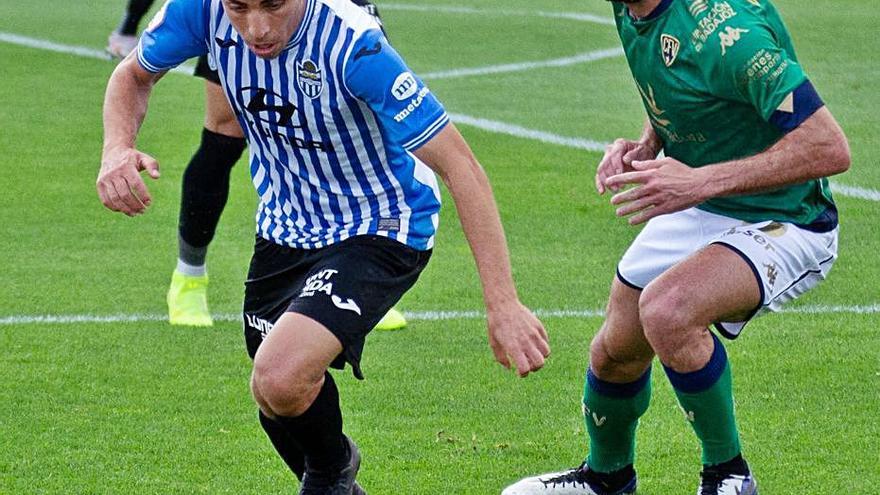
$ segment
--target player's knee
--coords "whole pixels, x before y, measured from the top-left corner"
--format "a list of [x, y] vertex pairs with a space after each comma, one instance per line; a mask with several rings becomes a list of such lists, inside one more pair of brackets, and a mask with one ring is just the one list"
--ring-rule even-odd
[[644, 290], [639, 302], [639, 318], [646, 338], [654, 350], [662, 356], [665, 349], [678, 346], [692, 326], [692, 314], [681, 290], [671, 286], [655, 287], [650, 285]]
[[306, 373], [298, 373], [294, 370], [280, 369], [276, 366], [269, 366], [255, 361], [251, 385], [254, 397], [260, 407], [274, 416], [295, 417], [304, 413], [311, 405], [321, 387], [321, 380], [310, 379]]

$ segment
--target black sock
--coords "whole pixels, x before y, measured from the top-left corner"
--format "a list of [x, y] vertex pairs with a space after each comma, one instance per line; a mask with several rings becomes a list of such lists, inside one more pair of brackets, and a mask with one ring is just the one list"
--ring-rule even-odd
[[[231, 169], [239, 159], [246, 146], [246, 139], [226, 136], [204, 129], [199, 149], [195, 153], [185, 171], [182, 182], [182, 193], [179, 220], [179, 236], [190, 246], [197, 248], [206, 248], [213, 238], [222, 213], [228, 198]], [[180, 252], [181, 260], [188, 253]], [[187, 263], [197, 265], [204, 264], [200, 262]]]
[[321, 390], [315, 400], [306, 412], [297, 417], [278, 417], [278, 421], [282, 423], [291, 437], [299, 446], [304, 454], [309, 471], [330, 472], [337, 471], [348, 465], [350, 454], [347, 443], [342, 432], [342, 418], [339, 402], [338, 390], [330, 374], [325, 371], [325, 379]]
[[289, 468], [300, 481], [303, 477], [305, 461], [304, 460], [304, 455], [297, 444], [293, 441], [282, 424], [265, 416], [261, 410], [259, 416], [260, 424], [267, 435], [276, 451]]
[[122, 34], [132, 36], [137, 33], [138, 25], [153, 3], [153, 0], [130, 0], [127, 7], [125, 14], [117, 31]]

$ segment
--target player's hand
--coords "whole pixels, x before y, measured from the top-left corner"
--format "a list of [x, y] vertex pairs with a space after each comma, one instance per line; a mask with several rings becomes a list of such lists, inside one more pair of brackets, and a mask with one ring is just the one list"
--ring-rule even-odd
[[133, 216], [143, 213], [150, 204], [152, 200], [140, 172], [147, 171], [151, 178], [158, 179], [160, 174], [157, 161], [152, 157], [133, 148], [106, 151], [102, 159], [102, 163], [96, 184], [97, 191], [103, 205], [111, 210], [121, 212], [129, 216]]
[[609, 177], [633, 170], [631, 165], [634, 160], [649, 160], [657, 157], [657, 151], [645, 143], [622, 139], [618, 139], [606, 147], [605, 153], [597, 168], [595, 179], [595, 185], [599, 195], [604, 194], [607, 187], [617, 193], [619, 186], [609, 186], [606, 181]]
[[708, 182], [707, 168], [692, 168], [674, 159], [666, 157], [662, 159], [632, 162], [633, 171], [619, 174], [608, 178], [605, 185], [610, 188], [621, 188], [632, 183], [638, 186], [616, 194], [611, 199], [612, 204], [622, 206], [616, 210], [616, 214], [621, 217], [637, 214], [629, 219], [630, 225], [637, 225], [657, 216], [683, 210], [704, 202], [709, 196], [705, 193]]
[[508, 369], [514, 366], [520, 377], [525, 377], [530, 373], [542, 368], [546, 358], [550, 355], [549, 338], [542, 324], [529, 309], [522, 305], [518, 300], [503, 308], [488, 311], [489, 342], [497, 361]]

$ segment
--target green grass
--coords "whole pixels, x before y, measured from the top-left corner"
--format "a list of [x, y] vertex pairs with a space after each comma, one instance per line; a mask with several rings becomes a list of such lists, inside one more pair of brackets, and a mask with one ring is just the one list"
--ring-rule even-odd
[[[296, 486], [260, 431], [247, 387], [249, 368], [239, 323], [220, 323], [212, 329], [193, 330], [148, 322], [119, 324], [0, 324], [0, 494], [93, 494], [292, 493]], [[171, 74], [156, 89], [139, 144], [162, 163], [162, 179], [149, 183], [155, 200], [148, 214], [133, 220], [103, 210], [93, 188], [101, 147], [101, 101], [112, 64], [0, 43], [0, 253], [0, 315], [161, 313], [174, 258], [180, 175], [197, 143], [202, 120], [202, 82]], [[361, 483], [373, 494], [491, 494], [523, 475], [574, 466], [587, 451], [579, 406], [587, 345], [600, 319], [547, 318], [554, 354], [543, 371], [522, 381], [493, 363], [481, 320], [414, 321], [405, 332], [372, 334], [366, 347], [364, 383], [338, 373], [347, 428], [365, 454]], [[877, 414], [880, 409], [880, 318], [875, 314], [772, 315], [752, 322], [743, 338], [727, 346], [733, 363], [740, 425], [748, 457], [766, 493], [786, 494], [806, 486], [811, 493], [875, 494], [880, 483]], [[532, 308], [595, 309], [603, 306], [616, 261], [635, 234], [592, 189], [592, 172], [599, 155], [461, 127], [491, 176], [507, 231], [521, 296]], [[432, 86], [452, 112], [488, 118], [569, 136], [605, 140], [637, 134], [643, 114], [622, 58], [582, 65], [494, 76], [435, 81]], [[880, 176], [876, 153], [880, 86], [870, 6], [858, 0], [779, 1], [804, 65], [849, 136], [855, 164], [839, 183], [878, 189]], [[617, 45], [612, 27], [526, 16], [464, 16], [386, 9], [385, 18], [393, 40], [419, 72], [562, 57]], [[678, 411], [668, 382], [657, 372], [653, 403], [640, 428], [638, 465], [643, 495], [692, 494], [699, 466], [698, 444]], [[838, 196], [842, 217], [841, 256], [828, 280], [797, 304], [877, 304], [880, 300], [878, 203]], [[4, 5], [0, 30], [98, 49], [117, 20], [122, 2], [106, 0], [84, 4], [35, 0]], [[401, 305], [405, 310], [480, 309], [479, 283], [448, 195], [433, 261]], [[238, 313], [253, 234], [254, 192], [241, 163], [234, 171], [231, 198], [210, 253], [212, 308], [219, 313]], [[467, 3], [485, 9], [572, 11], [607, 15], [607, 2], [485, 0]]]

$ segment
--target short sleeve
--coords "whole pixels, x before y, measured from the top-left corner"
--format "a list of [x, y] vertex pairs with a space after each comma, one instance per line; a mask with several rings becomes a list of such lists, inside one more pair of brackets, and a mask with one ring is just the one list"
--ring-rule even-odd
[[770, 27], [761, 21], [738, 24], [733, 20], [724, 24], [709, 41], [703, 50], [718, 49], [720, 53], [715, 54], [715, 68], [709, 76], [710, 83], [718, 96], [726, 97], [752, 105], [764, 120], [769, 121], [774, 113], [807, 78], [798, 62], [778, 44]]
[[148, 71], [155, 73], [171, 69], [191, 58], [203, 55], [208, 51], [206, 40], [207, 25], [203, 0], [167, 0], [154, 17], [142, 35], [138, 47], [138, 61]]
[[408, 151], [414, 151], [435, 136], [448, 123], [449, 118], [441, 103], [421, 80], [412, 73], [378, 28], [367, 31], [355, 42], [345, 66], [345, 84], [353, 96], [367, 103], [391, 139]]

